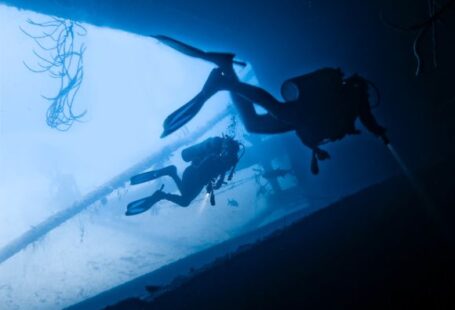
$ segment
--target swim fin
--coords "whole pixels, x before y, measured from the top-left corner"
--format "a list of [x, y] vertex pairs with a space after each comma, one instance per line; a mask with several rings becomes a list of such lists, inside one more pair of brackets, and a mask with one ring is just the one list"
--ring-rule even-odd
[[163, 124], [163, 132], [160, 138], [163, 138], [174, 132], [183, 126], [196, 116], [203, 106], [207, 100], [215, 94], [219, 90], [220, 78], [222, 78], [222, 69], [213, 69], [210, 74], [205, 83], [202, 90], [192, 99], [187, 103], [175, 111], [166, 118]]
[[172, 165], [163, 168], [146, 172], [133, 176], [130, 180], [130, 185], [135, 185], [147, 182], [158, 178], [164, 176], [169, 176], [174, 177], [177, 175], [177, 171], [176, 166]]
[[150, 202], [150, 198], [148, 197], [131, 202], [127, 207], [127, 211], [125, 213], [126, 216], [130, 216], [139, 214], [144, 212], [151, 208], [153, 204], [151, 203]]
[[164, 194], [161, 190], [157, 190], [153, 195], [148, 197], [137, 200], [132, 202], [127, 205], [127, 210], [125, 213], [126, 216], [130, 216], [139, 214], [145, 212], [150, 209], [153, 205], [162, 199]]
[[158, 40], [162, 43], [188, 56], [202, 59], [211, 62], [215, 64], [219, 67], [232, 66], [232, 63], [245, 67], [247, 64], [243, 62], [234, 60], [235, 54], [231, 53], [210, 52], [206, 52], [200, 49], [194, 47], [182, 42], [167, 36], [161, 35], [149, 35]]
[[187, 123], [199, 112], [204, 104], [216, 91], [210, 87], [209, 83], [212, 79], [213, 73], [220, 74], [223, 70], [223, 68], [227, 68], [231, 69], [233, 64], [237, 64], [242, 66], [246, 66], [246, 63], [237, 61], [234, 60], [235, 54], [231, 53], [207, 52], [167, 36], [161, 35], [149, 35], [162, 43], [188, 56], [197, 58], [214, 63], [216, 65], [220, 68], [217, 73], [212, 71], [202, 91], [190, 101], [168, 116], [163, 123], [163, 132], [161, 135], [161, 139], [169, 135], [185, 125]]
[[[175, 111], [166, 118], [163, 124], [163, 132], [161, 135], [161, 139], [176, 131], [190, 121], [199, 111], [207, 99], [206, 96], [202, 96], [202, 92], [190, 101]], [[207, 60], [207, 53], [201, 50], [189, 45], [164, 35], [149, 35], [172, 48], [188, 56]]]
[[155, 175], [156, 175], [155, 171], [150, 171], [148, 172], [143, 173], [133, 176], [130, 180], [130, 184], [133, 185], [141, 184], [142, 183], [147, 182], [156, 178]]
[[187, 103], [175, 111], [166, 118], [163, 124], [163, 131], [160, 138], [163, 138], [167, 136], [181, 128], [193, 118], [194, 118], [201, 109], [207, 99], [205, 96], [200, 96], [198, 95], [191, 100]]

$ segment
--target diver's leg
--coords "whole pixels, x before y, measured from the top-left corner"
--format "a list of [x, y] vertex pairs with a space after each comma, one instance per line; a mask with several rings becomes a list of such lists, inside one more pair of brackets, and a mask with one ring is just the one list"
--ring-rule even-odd
[[186, 168], [182, 176], [181, 185], [179, 189], [180, 191], [180, 195], [170, 194], [165, 194], [165, 199], [175, 203], [176, 204], [183, 207], [187, 207], [200, 193], [206, 184], [201, 184], [200, 177], [200, 171], [194, 166], [190, 165], [190, 166]]
[[170, 166], [169, 167], [169, 168], [172, 167], [174, 168], [169, 169], [167, 175], [172, 178], [175, 183], [177, 187], [180, 192], [182, 191], [182, 181], [180, 177], [178, 176], [176, 167], [174, 165]]
[[163, 193], [163, 199], [170, 201], [182, 207], [186, 207], [189, 206], [192, 201], [197, 197], [204, 187], [206, 185], [197, 184], [199, 183], [192, 181], [194, 182], [186, 182], [182, 183], [182, 186], [181, 195], [171, 194], [167, 193]]
[[[240, 82], [234, 73], [225, 74], [223, 70], [218, 68], [213, 70], [207, 80], [202, 90], [186, 104], [167, 117], [163, 124], [164, 130], [161, 137], [165, 137], [183, 126], [193, 118], [200, 110], [206, 101], [216, 93], [221, 90], [227, 90], [232, 92], [234, 104], [237, 108], [248, 130], [257, 133], [280, 133], [292, 130], [293, 128], [286, 120], [294, 115], [285, 115], [288, 109], [284, 106], [270, 94], [264, 90], [255, 86]], [[252, 102], [261, 106], [269, 112], [269, 114], [263, 115], [257, 115], [254, 109]]]
[[177, 173], [177, 169], [175, 165], [172, 165], [168, 166], [158, 170], [152, 171], [151, 172], [155, 173], [156, 178], [160, 177], [167, 176], [171, 177], [175, 183], [179, 191], [182, 191], [182, 181], [178, 175]]
[[249, 132], [260, 133], [281, 133], [289, 131], [293, 129], [293, 127], [277, 118], [269, 113], [262, 115], [258, 115], [254, 107], [254, 102], [272, 112], [279, 114], [277, 106], [282, 109], [281, 103], [277, 101], [274, 97], [259, 87], [254, 86], [241, 82], [232, 67], [226, 66], [212, 70], [204, 86], [204, 90], [209, 93], [214, 91], [223, 90], [227, 90], [231, 92], [231, 96], [233, 103], [237, 110], [246, 128]]
[[[234, 100], [234, 105], [238, 108], [241, 115], [246, 120], [246, 124], [251, 126], [254, 132], [261, 132], [268, 133], [289, 131], [295, 129], [295, 123], [298, 119], [292, 104], [284, 104], [278, 100], [265, 90], [259, 87], [242, 82], [238, 78], [233, 70], [225, 71], [218, 69], [214, 69], [210, 76], [210, 85], [214, 85], [220, 90], [226, 90], [231, 92]], [[254, 109], [253, 103], [262, 107], [269, 113], [263, 116], [258, 115]]]
[[165, 193], [163, 199], [167, 200], [182, 207], [188, 207], [192, 201], [195, 197], [191, 197], [182, 195], [178, 195]]
[[234, 105], [236, 108], [245, 127], [248, 132], [257, 133], [269, 134], [278, 133], [282, 133], [290, 131], [294, 128], [290, 125], [280, 120], [268, 113], [263, 115], [258, 115], [255, 109], [253, 102], [244, 97], [231, 92], [231, 97]]
[[242, 82], [237, 79], [230, 78], [226, 76], [222, 75], [218, 76], [219, 82], [218, 86], [220, 90], [227, 90], [232, 92], [254, 103], [259, 105], [265, 109], [274, 116], [278, 117], [282, 112], [283, 104], [274, 97], [269, 93], [263, 89], [259, 87]]
[[148, 210], [155, 204], [162, 200], [167, 200], [176, 204], [182, 207], [187, 207], [201, 191], [205, 185], [198, 185], [197, 183], [185, 182], [186, 186], [182, 186], [182, 181], [176, 175], [177, 182], [181, 195], [177, 195], [164, 192], [162, 190], [164, 186], [160, 189], [154, 192], [151, 196], [140, 199], [132, 202], [128, 204], [127, 209], [125, 215], [130, 216], [139, 214], [144, 212]]

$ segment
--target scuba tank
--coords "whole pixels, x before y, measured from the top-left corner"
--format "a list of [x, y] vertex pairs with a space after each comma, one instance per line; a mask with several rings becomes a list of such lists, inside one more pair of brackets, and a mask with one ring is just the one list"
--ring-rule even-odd
[[319, 174], [319, 167], [318, 160], [325, 159], [317, 155], [319, 151], [318, 146], [330, 140], [335, 136], [344, 136], [344, 132], [340, 135], [340, 118], [344, 97], [343, 95], [344, 75], [340, 68], [324, 68], [307, 74], [291, 78], [283, 82], [281, 89], [281, 94], [284, 99], [295, 102], [299, 105], [299, 112], [302, 116], [302, 128], [296, 133], [302, 141], [313, 141], [313, 145], [309, 145], [312, 149], [310, 169], [313, 175]]
[[204, 142], [189, 147], [182, 150], [181, 155], [182, 159], [186, 162], [190, 162], [196, 160], [194, 159], [199, 158], [203, 156], [205, 149], [205, 147]]
[[182, 159], [186, 162], [191, 162], [205, 157], [209, 154], [216, 152], [216, 150], [220, 149], [222, 141], [220, 137], [212, 137], [214, 138], [209, 138], [195, 145], [189, 147], [182, 150], [181, 155]]
[[311, 139], [308, 138], [304, 140], [311, 140], [318, 144], [328, 139], [338, 136], [340, 131], [344, 132], [344, 126], [345, 120], [343, 116], [347, 108], [344, 94], [344, 85], [343, 72], [338, 68], [324, 68], [310, 73], [288, 79], [281, 85], [281, 95], [288, 101], [294, 102], [299, 110], [295, 112], [301, 116], [301, 129], [304, 135], [311, 135]]
[[288, 101], [302, 100], [306, 102], [311, 99], [312, 104], [319, 104], [329, 99], [332, 99], [340, 93], [343, 83], [343, 73], [340, 68], [323, 68], [310, 73], [288, 79], [289, 80], [284, 81], [281, 87], [281, 96]]

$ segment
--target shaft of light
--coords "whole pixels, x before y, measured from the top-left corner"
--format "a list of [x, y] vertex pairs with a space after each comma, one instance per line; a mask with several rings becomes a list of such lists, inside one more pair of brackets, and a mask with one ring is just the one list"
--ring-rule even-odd
[[434, 213], [433, 208], [433, 203], [431, 199], [421, 183], [412, 173], [393, 146], [389, 143], [387, 147], [398, 164], [411, 184], [413, 188], [419, 195], [423, 202], [429, 209], [428, 211], [432, 214]]
[[209, 203], [210, 195], [209, 193], [206, 193], [199, 206], [198, 209], [197, 213], [200, 214], [202, 214], [204, 210], [205, 210]]

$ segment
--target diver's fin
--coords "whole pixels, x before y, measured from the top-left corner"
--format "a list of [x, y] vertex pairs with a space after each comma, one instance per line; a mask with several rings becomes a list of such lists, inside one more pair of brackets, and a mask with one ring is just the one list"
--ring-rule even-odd
[[127, 210], [125, 213], [126, 216], [130, 216], [139, 214], [144, 212], [150, 209], [152, 206], [163, 198], [162, 186], [160, 190], [158, 190], [151, 196], [137, 200], [132, 202], [127, 205]]
[[189, 56], [198, 58], [205, 59], [206, 55], [206, 52], [182, 42], [167, 36], [161, 35], [151, 35], [149, 36], [158, 40], [164, 44], [184, 54]]
[[196, 116], [196, 114], [200, 111], [204, 104], [207, 98], [199, 96], [197, 96], [168, 116], [163, 123], [163, 132], [160, 137], [163, 138], [174, 132], [182, 127], [192, 119]]
[[130, 183], [131, 185], [135, 185], [150, 181], [155, 179], [158, 177], [156, 171], [147, 171], [149, 172], [142, 173], [134, 176], [130, 179]]
[[192, 99], [187, 103], [175, 111], [167, 117], [163, 123], [163, 132], [160, 138], [163, 138], [174, 132], [185, 125], [187, 123], [193, 118], [194, 118], [201, 109], [206, 101], [217, 91], [217, 84], [219, 84], [219, 78], [222, 74], [222, 69], [213, 69], [208, 78], [201, 92]]
[[[221, 74], [214, 69], [209, 77], [202, 91], [190, 101], [168, 116], [163, 123], [163, 131], [161, 135], [161, 139], [169, 135], [185, 125], [187, 123], [199, 112], [207, 99], [211, 97], [213, 94], [210, 90], [211, 89], [210, 85], [213, 81], [211, 78], [215, 75], [212, 73]], [[220, 68], [219, 71], [223, 72], [223, 69], [230, 68], [231, 70], [233, 62], [246, 67], [245, 63], [234, 61], [235, 54], [229, 53], [206, 52], [170, 37], [162, 35], [149, 35], [172, 48], [186, 55], [208, 61], [214, 63]]]
[[[164, 176], [169, 176], [173, 177], [177, 176], [177, 171], [176, 166], [172, 165], [163, 168], [146, 172], [133, 176], [130, 180], [130, 185], [135, 185], [150, 181]], [[164, 185], [161, 187], [161, 191], [163, 189]]]
[[167, 36], [161, 35], [149, 35], [158, 40], [164, 44], [188, 56], [193, 57], [199, 58], [213, 63], [220, 67], [230, 66], [234, 63], [245, 67], [247, 64], [243, 62], [234, 60], [235, 54], [231, 53], [206, 52], [200, 49], [194, 47], [182, 42]]
[[144, 212], [151, 208], [152, 204], [149, 203], [149, 198], [143, 198], [132, 202], [127, 206], [127, 210], [125, 213], [126, 216], [130, 216], [139, 214]]

